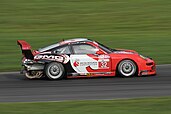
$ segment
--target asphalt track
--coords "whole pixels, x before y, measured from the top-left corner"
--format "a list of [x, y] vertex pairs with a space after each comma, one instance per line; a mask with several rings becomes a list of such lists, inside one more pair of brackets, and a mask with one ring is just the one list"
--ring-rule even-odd
[[16, 72], [12, 73], [1, 73], [0, 76], [0, 102], [34, 102], [50, 101], [54, 101], [77, 100], [88, 100], [105, 99], [128, 98], [150, 97], [167, 96], [171, 96], [171, 65], [159, 65], [161, 66], [157, 66], [157, 75], [155, 76], [138, 77], [128, 78], [124, 78], [116, 77], [108, 78], [74, 79], [69, 79], [57, 81], [41, 80], [29, 80], [27, 79], [22, 75]]

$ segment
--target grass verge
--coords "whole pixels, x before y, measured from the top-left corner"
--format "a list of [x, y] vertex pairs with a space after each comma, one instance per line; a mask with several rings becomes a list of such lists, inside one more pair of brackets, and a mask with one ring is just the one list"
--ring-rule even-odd
[[78, 37], [85, 37], [93, 39], [103, 43], [108, 46], [114, 48], [119, 48], [132, 49], [137, 51], [145, 55], [152, 57], [159, 64], [171, 63], [171, 14], [171, 0], [131, 0], [127, 1], [123, 0], [0, 0], [0, 71], [20, 70], [20, 63], [21, 53], [18, 46], [16, 44], [16, 40], [23, 39], [31, 43], [33, 49], [36, 49], [59, 41], [59, 40]]
[[60, 114], [116, 114], [146, 114], [144, 113], [151, 114], [170, 114], [171, 112], [171, 97], [162, 97], [160, 98], [145, 98], [135, 99], [115, 100], [107, 100], [87, 101], [79, 101], [55, 102], [51, 102], [31, 103], [0, 103], [0, 113], [3, 114], [55, 114], [53, 113]]

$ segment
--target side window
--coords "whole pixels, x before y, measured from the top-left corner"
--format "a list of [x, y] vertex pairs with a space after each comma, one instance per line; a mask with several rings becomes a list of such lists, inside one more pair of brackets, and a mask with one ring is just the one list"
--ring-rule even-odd
[[97, 48], [88, 44], [75, 44], [77, 45], [73, 45], [73, 49], [75, 54], [94, 54], [99, 50]]
[[54, 53], [59, 54], [71, 54], [70, 50], [68, 46], [63, 46], [65, 47], [60, 47], [54, 50]]

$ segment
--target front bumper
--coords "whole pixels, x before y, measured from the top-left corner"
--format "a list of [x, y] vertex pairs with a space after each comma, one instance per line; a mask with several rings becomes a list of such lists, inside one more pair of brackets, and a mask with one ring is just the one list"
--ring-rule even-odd
[[152, 59], [148, 58], [145, 62], [141, 64], [141, 67], [139, 71], [139, 76], [153, 75], [156, 75], [156, 65], [154, 61]]

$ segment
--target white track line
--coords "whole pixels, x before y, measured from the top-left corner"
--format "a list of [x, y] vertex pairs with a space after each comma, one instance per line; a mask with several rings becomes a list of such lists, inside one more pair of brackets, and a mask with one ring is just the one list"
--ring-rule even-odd
[[14, 72], [0, 72], [0, 75], [7, 74], [19, 74], [20, 72], [21, 71], [16, 71]]
[[171, 66], [171, 64], [162, 64], [160, 65], [155, 65], [158, 66]]

